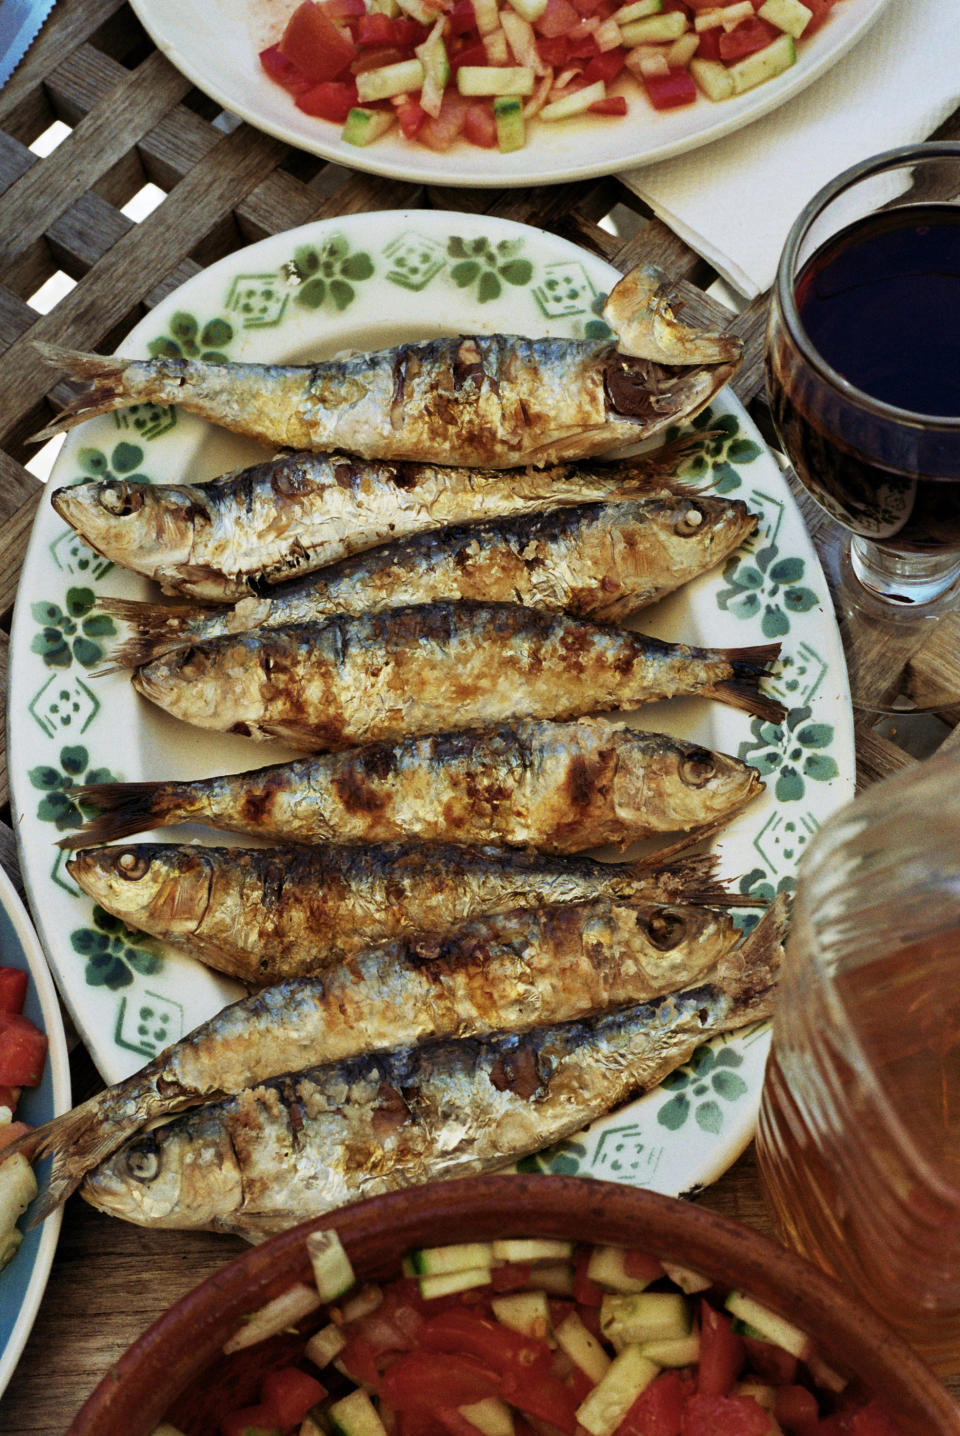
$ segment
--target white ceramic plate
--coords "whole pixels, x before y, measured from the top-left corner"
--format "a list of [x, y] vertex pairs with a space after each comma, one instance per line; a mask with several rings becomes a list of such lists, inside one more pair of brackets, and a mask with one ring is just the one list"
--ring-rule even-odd
[[[285, 756], [281, 748], [187, 728], [138, 698], [124, 674], [96, 676], [112, 634], [90, 611], [96, 593], [147, 596], [149, 584], [98, 559], [45, 504], [39, 512], [23, 571], [13, 628], [10, 703], [11, 771], [24, 873], [47, 952], [76, 1023], [105, 1079], [119, 1080], [220, 1007], [237, 989], [193, 960], [132, 934], [97, 912], [72, 883], [54, 841], [80, 821], [66, 788], [94, 778], [157, 779], [255, 768]], [[123, 352], [221, 353], [234, 360], [279, 361], [324, 357], [349, 347], [373, 348], [446, 331], [550, 333], [580, 337], [607, 332], [598, 311], [618, 275], [606, 263], [555, 237], [508, 221], [430, 211], [409, 211], [364, 215], [325, 221], [267, 239], [212, 266], [164, 301], [130, 335]], [[818, 561], [779, 469], [735, 398], [723, 396], [697, 424], [717, 430], [699, 475], [758, 508], [762, 528], [736, 560], [641, 617], [644, 630], [718, 647], [783, 640], [783, 674], [772, 686], [791, 711], [784, 729], [774, 728], [704, 699], [676, 701], [644, 710], [643, 725], [678, 731], [757, 762], [768, 775], [768, 791], [727, 829], [720, 845], [724, 871], [760, 899], [791, 886], [799, 851], [824, 817], [852, 794], [854, 767], [851, 713], [839, 640]], [[570, 1144], [558, 1161], [677, 1194], [720, 1174], [753, 1132], [766, 1040], [756, 1032], [706, 1050], [670, 1087], [617, 1114], [587, 1146]], [[145, 474], [155, 481], [210, 477], [263, 452], [177, 411], [140, 408], [93, 420], [69, 436], [52, 479], [59, 486], [95, 474]]]
[[[597, 116], [530, 126], [525, 148], [506, 155], [458, 142], [447, 154], [435, 153], [393, 131], [366, 148], [341, 142], [339, 126], [302, 114], [290, 96], [264, 74], [257, 58], [265, 40], [252, 38], [245, 5], [232, 0], [130, 0], [135, 11], [156, 45], [191, 81], [229, 111], [258, 128], [304, 150], [355, 169], [412, 182], [479, 187], [507, 187], [583, 179], [657, 161], [717, 139], [778, 107], [829, 69], [866, 32], [889, 0], [841, 0], [819, 32], [798, 46], [797, 63], [781, 75], [736, 98], [717, 104], [701, 96], [692, 106], [657, 113], [631, 83], [627, 90], [630, 112], [623, 119]], [[281, 0], [273, 10], [286, 15], [294, 6]], [[251, 8], [267, 14], [267, 4], [252, 0]], [[279, 39], [280, 20], [270, 40]]]
[[[37, 1127], [70, 1107], [70, 1082], [66, 1042], [56, 991], [38, 938], [20, 898], [5, 872], [0, 868], [0, 966], [26, 968], [30, 974], [24, 1013], [49, 1036], [48, 1057], [42, 1082], [35, 1089], [25, 1089], [15, 1117]], [[7, 1386], [31, 1330], [47, 1283], [60, 1229], [62, 1212], [59, 1208], [40, 1227], [25, 1233], [24, 1241], [10, 1264], [0, 1274], [0, 1396]], [[38, 1180], [42, 1189], [49, 1159], [37, 1167]], [[29, 1209], [21, 1224], [30, 1219]]]

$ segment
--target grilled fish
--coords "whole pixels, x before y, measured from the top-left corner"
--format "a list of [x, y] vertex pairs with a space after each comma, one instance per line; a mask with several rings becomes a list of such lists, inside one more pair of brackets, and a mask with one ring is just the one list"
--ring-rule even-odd
[[[354, 847], [245, 849], [169, 844], [141, 844], [87, 848], [68, 861], [69, 874], [96, 903], [134, 928], [146, 931], [248, 984], [266, 985], [287, 978], [311, 975], [350, 958], [371, 945], [418, 931], [442, 932], [477, 916], [519, 907], [582, 902], [603, 896], [635, 902], [704, 901], [708, 893], [723, 901], [723, 884], [702, 881], [699, 861], [659, 869], [649, 861], [617, 864], [523, 853], [504, 849], [412, 844]], [[697, 896], [690, 896], [685, 872], [693, 871]]]
[[493, 1031], [524, 1031], [536, 1025], [569, 1020], [637, 1002], [695, 982], [733, 949], [739, 935], [727, 916], [701, 907], [603, 901], [509, 912], [462, 925], [451, 933], [421, 935], [362, 952], [314, 977], [289, 980], [232, 1004], [133, 1075], [23, 1138], [19, 1146], [36, 1156], [54, 1151], [56, 1158], [43, 1209], [48, 1212], [73, 1190], [85, 1172], [149, 1122], [287, 1073], [377, 1050]]
[[231, 1231], [253, 1241], [354, 1200], [410, 1185], [497, 1168], [569, 1135], [637, 1093], [658, 1083], [712, 1036], [752, 1023], [769, 1014], [781, 949], [785, 912], [777, 905], [742, 946], [724, 957], [702, 984], [596, 1018], [536, 1027], [525, 1033], [437, 1042], [349, 1059], [254, 1085], [219, 1103], [205, 1105], [123, 1145], [85, 1179], [81, 1192], [98, 1209], [141, 1225]]
[[137, 691], [174, 717], [202, 728], [265, 740], [278, 739], [305, 751], [332, 750], [414, 734], [531, 718], [564, 718], [626, 708], [680, 695], [702, 694], [776, 723], [783, 720], [784, 708], [758, 688], [779, 653], [779, 644], [727, 650], [694, 649], [561, 614], [555, 616], [515, 604], [439, 603], [226, 636], [166, 654], [135, 671], [132, 680]]
[[[635, 287], [636, 305], [656, 312], [648, 326], [630, 301], [618, 303], [616, 285], [607, 303], [616, 324], [629, 331], [628, 353], [612, 342], [496, 335], [443, 337], [301, 366], [262, 365], [165, 358], [138, 360], [82, 354], [48, 345], [38, 346], [48, 359], [75, 379], [92, 381], [93, 389], [78, 396], [38, 438], [47, 438], [92, 416], [138, 403], [179, 406], [215, 424], [273, 446], [316, 451], [339, 450], [361, 456], [503, 468], [546, 464], [605, 453], [662, 433], [667, 426], [697, 414], [736, 372], [743, 351], [736, 335], [693, 334], [659, 303], [669, 286], [658, 272], [655, 280]], [[636, 354], [654, 323], [658, 328], [652, 352], [664, 353], [663, 324], [674, 330], [682, 365]]]
[[647, 499], [576, 507], [425, 532], [356, 555], [299, 580], [290, 581], [259, 598], [244, 598], [234, 607], [209, 608], [152, 604], [107, 597], [100, 606], [133, 626], [135, 633], [112, 657], [116, 666], [137, 667], [174, 648], [238, 632], [442, 600], [510, 601], [550, 611], [565, 611], [602, 621], [621, 621], [724, 560], [756, 528], [757, 518], [739, 501], [663, 492]]
[[219, 603], [260, 593], [265, 586], [302, 575], [385, 542], [448, 525], [657, 492], [674, 480], [695, 439], [681, 439], [652, 453], [606, 466], [564, 465], [542, 470], [524, 469], [508, 474], [498, 470], [443, 467], [422, 463], [364, 461], [339, 454], [289, 453], [204, 483], [155, 484], [114, 479], [90, 481], [55, 490], [50, 502], [91, 547], [113, 561], [158, 582], [164, 591]]
[[244, 773], [181, 781], [90, 784], [74, 790], [79, 802], [102, 811], [61, 842], [69, 850], [112, 841], [152, 828], [189, 822], [284, 842], [326, 843], [388, 842], [404, 838], [475, 845], [497, 843], [568, 854], [610, 843], [622, 847], [653, 834], [702, 829], [730, 816], [764, 789], [758, 772], [738, 759], [661, 733], [648, 733], [604, 721], [587, 719], [572, 723], [534, 722], [418, 737], [275, 765]]

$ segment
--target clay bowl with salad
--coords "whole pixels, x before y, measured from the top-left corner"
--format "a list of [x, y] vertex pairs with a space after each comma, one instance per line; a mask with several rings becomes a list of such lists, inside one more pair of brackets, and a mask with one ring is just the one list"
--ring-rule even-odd
[[960, 1433], [960, 1414], [945, 1389], [892, 1330], [819, 1272], [758, 1234], [689, 1203], [595, 1180], [547, 1176], [503, 1176], [437, 1183], [366, 1201], [293, 1229], [241, 1255], [171, 1308], [117, 1362], [75, 1419], [68, 1436], [508, 1436], [924, 1436]]

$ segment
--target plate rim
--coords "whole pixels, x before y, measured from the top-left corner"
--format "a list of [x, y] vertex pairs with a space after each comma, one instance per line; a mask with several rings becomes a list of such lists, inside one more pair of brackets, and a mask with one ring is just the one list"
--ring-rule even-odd
[[[392, 140], [365, 147], [350, 146], [338, 138], [324, 142], [325, 121], [313, 121], [323, 129], [315, 141], [307, 124], [301, 129], [278, 117], [260, 112], [243, 97], [239, 99], [195, 62], [193, 52], [169, 34], [163, 23], [175, 15], [176, 7], [164, 7], [161, 0], [131, 0], [132, 9], [156, 46], [187, 79], [227, 111], [257, 129], [300, 150], [345, 167], [396, 181], [476, 188], [513, 188], [532, 184], [551, 185], [606, 176], [651, 165], [708, 144], [752, 123], [789, 101], [822, 76], [867, 34], [891, 0], [840, 0], [844, 4], [865, 6], [863, 14], [849, 22], [849, 30], [811, 56], [806, 51], [786, 73], [725, 102], [700, 101], [722, 111], [713, 124], [665, 139], [637, 153], [571, 164], [538, 165], [535, 158], [525, 167], [521, 157], [530, 152], [531, 146], [507, 156], [470, 146], [455, 148], [453, 165], [423, 157], [435, 153], [420, 146], [404, 144], [394, 157]], [[465, 155], [497, 155], [496, 162], [463, 165]], [[661, 122], [661, 115], [673, 116], [683, 111], [644, 113], [644, 121]], [[621, 122], [610, 120], [595, 136], [622, 133], [612, 127]], [[820, 34], [830, 36], [829, 18]]]
[[[487, 235], [494, 229], [504, 234], [532, 237], [536, 243], [545, 242], [570, 255], [578, 255], [609, 275], [611, 280], [621, 272], [603, 258], [558, 235], [521, 222], [492, 216], [465, 214], [455, 211], [402, 209], [378, 212], [386, 243], [394, 232], [414, 222], [449, 236], [451, 231]], [[261, 252], [268, 246], [285, 247], [291, 254], [299, 241], [322, 234], [329, 235], [350, 226], [361, 227], [368, 216], [361, 214], [315, 220], [248, 245], [222, 258], [182, 284], [130, 332], [145, 330], [143, 345], [151, 335], [151, 324], [158, 312], [162, 316], [175, 310], [187, 285], [205, 284], [250, 267], [247, 261], [252, 251]], [[703, 1159], [687, 1189], [712, 1182], [734, 1162], [752, 1136], [759, 1099], [759, 1088], [752, 1103], [743, 1102], [744, 1112], [726, 1129], [722, 1150], [714, 1154], [713, 1165]], [[852, 713], [847, 696], [844, 727], [836, 742], [838, 754], [842, 748], [847, 765], [835, 781], [832, 806], [837, 807], [853, 795], [855, 761]], [[86, 1013], [76, 1010], [68, 992], [64, 998], [80, 1034], [102, 1072], [102, 1039], [94, 1035]], [[17, 836], [21, 848], [24, 877], [31, 906], [38, 907], [42, 897], [34, 892], [32, 864], [27, 858], [22, 827], [18, 823]], [[728, 386], [721, 397], [744, 421], [752, 435], [758, 432], [743, 403]], [[841, 664], [831, 674], [831, 683], [840, 685], [842, 701], [846, 678], [835, 620], [829, 632]], [[795, 518], [817, 570], [824, 595], [828, 595], [827, 583], [797, 506]], [[21, 586], [11, 634], [19, 638], [21, 622], [33, 596]], [[43, 546], [39, 521], [33, 528], [23, 570], [30, 569], [33, 545]], [[764, 457], [782, 485], [787, 484], [770, 448], [760, 439]], [[119, 345], [119, 352], [141, 353], [141, 341], [131, 346], [129, 333]], [[25, 779], [15, 763], [12, 769], [11, 784], [16, 790]], [[830, 605], [826, 617], [832, 621], [833, 613]], [[55, 972], [59, 973], [59, 963], [51, 962]], [[9, 712], [13, 718], [15, 705], [11, 703]]]

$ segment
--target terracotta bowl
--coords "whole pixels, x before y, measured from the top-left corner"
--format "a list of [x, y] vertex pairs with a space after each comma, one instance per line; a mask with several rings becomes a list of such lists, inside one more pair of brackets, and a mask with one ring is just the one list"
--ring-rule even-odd
[[881, 1397], [910, 1436], [960, 1436], [960, 1412], [944, 1387], [891, 1329], [821, 1272], [751, 1230], [683, 1201], [595, 1180], [546, 1176], [503, 1176], [437, 1183], [366, 1201], [291, 1230], [239, 1256], [177, 1303], [136, 1341], [98, 1386], [73, 1422], [66, 1436], [148, 1436], [164, 1417], [190, 1436], [215, 1436], [219, 1413], [252, 1402], [265, 1369], [286, 1363], [301, 1344], [295, 1336], [278, 1337], [225, 1359], [220, 1348], [247, 1315], [297, 1281], [313, 1280], [303, 1240], [311, 1230], [335, 1226], [361, 1280], [398, 1275], [400, 1255], [412, 1247], [519, 1234], [638, 1246], [701, 1271], [718, 1282], [745, 1289], [815, 1338], [823, 1359]]

